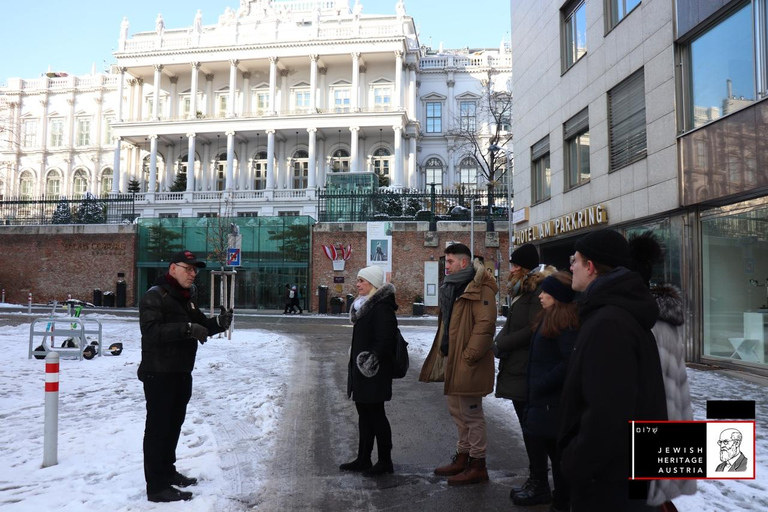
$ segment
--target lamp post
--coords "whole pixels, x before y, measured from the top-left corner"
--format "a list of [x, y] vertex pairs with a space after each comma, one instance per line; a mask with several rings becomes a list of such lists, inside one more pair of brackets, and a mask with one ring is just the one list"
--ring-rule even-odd
[[509, 250], [508, 258], [511, 257], [512, 249], [513, 230], [512, 217], [512, 184], [510, 168], [510, 153], [507, 149], [495, 144], [489, 146], [488, 150], [493, 154], [499, 151], [503, 151], [505, 156], [505, 167], [507, 187], [507, 197], [508, 219], [508, 252]]

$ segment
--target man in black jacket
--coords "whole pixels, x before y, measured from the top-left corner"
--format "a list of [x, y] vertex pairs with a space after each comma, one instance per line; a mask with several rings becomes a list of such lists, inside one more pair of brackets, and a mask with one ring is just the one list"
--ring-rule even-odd
[[574, 290], [583, 292], [578, 304], [582, 324], [570, 362], [563, 391], [559, 424], [558, 447], [562, 453], [562, 470], [571, 491], [571, 512], [603, 510], [614, 511], [655, 510], [645, 505], [645, 500], [630, 500], [628, 496], [629, 460], [629, 420], [667, 420], [666, 401], [658, 350], [651, 330], [659, 314], [658, 306], [639, 274], [626, 270], [630, 260], [629, 244], [621, 234], [611, 229], [602, 229], [585, 236], [575, 243], [576, 253], [570, 258]]
[[192, 376], [198, 341], [203, 345], [209, 336], [227, 330], [232, 321], [233, 311], [221, 307], [221, 314], [209, 319], [198, 309], [192, 291], [195, 276], [206, 264], [198, 260], [192, 252], [184, 250], [174, 254], [167, 273], [157, 279], [153, 287], [148, 290], [140, 301], [140, 326], [142, 337], [142, 360], [138, 370], [138, 378], [142, 381], [147, 405], [147, 413], [143, 446], [145, 475], [148, 500], [154, 502], [166, 502], [192, 499], [192, 493], [174, 488], [197, 484], [197, 479], [184, 476], [175, 469], [176, 449], [192, 389]]

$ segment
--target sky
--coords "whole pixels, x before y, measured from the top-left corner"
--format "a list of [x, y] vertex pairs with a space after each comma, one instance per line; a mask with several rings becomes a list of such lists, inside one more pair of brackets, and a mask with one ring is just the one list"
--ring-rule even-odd
[[[58, 0], [27, 0], [13, 3], [0, 18], [0, 47], [4, 56], [0, 61], [0, 85], [5, 85], [8, 78], [17, 77], [27, 79], [37, 78], [49, 69], [79, 75], [90, 73], [94, 62], [98, 72], [106, 69], [114, 60], [111, 53], [116, 49], [122, 18], [127, 15], [130, 24], [129, 33], [154, 30], [157, 14], [162, 13], [167, 30], [191, 26], [198, 8], [202, 11], [203, 25], [215, 24], [227, 7], [238, 8], [239, 0], [134, 0], [123, 2], [96, 0], [80, 0], [73, 2]], [[436, 49], [442, 41], [445, 48], [478, 47], [498, 48], [503, 37], [509, 42], [510, 30], [510, 0], [490, 0], [482, 2], [482, 8], [468, 9], [466, 0], [405, 0], [406, 13], [413, 17], [420, 30], [421, 45], [431, 45]], [[396, 0], [361, 0], [364, 14], [395, 14]]]
[[[59, 415], [58, 464], [42, 470], [43, 361], [27, 358], [30, 316], [23, 310], [14, 313], [26, 321], [16, 326], [0, 326], [0, 350], [3, 354], [3, 369], [0, 373], [0, 439], [13, 441], [0, 444], [0, 508], [5, 512], [31, 512], [63, 510], [82, 512], [139, 512], [161, 510], [184, 510], [188, 512], [219, 512], [232, 509], [232, 500], [246, 492], [258, 501], [263, 498], [271, 479], [268, 461], [282, 416], [287, 387], [292, 379], [294, 357], [287, 357], [295, 343], [289, 336], [259, 330], [235, 328], [231, 340], [212, 338], [198, 350], [193, 392], [179, 444], [177, 465], [182, 472], [199, 478], [194, 500], [177, 505], [153, 504], [145, 500], [141, 450], [144, 418], [144, 396], [135, 374], [140, 360], [140, 333], [137, 319], [87, 311], [83, 317], [102, 321], [104, 339], [125, 345], [120, 356], [105, 355], [89, 361], [61, 359]], [[766, 387], [714, 371], [688, 370], [695, 420], [704, 420], [706, 399], [755, 399], [758, 431], [755, 480], [699, 480], [697, 494], [673, 500], [680, 512], [765, 511], [768, 507], [768, 440], [763, 434], [768, 426], [768, 403], [764, 400]], [[424, 318], [424, 326], [400, 326], [404, 337], [408, 340], [412, 371], [402, 382], [416, 376], [434, 337], [436, 317]], [[487, 417], [514, 418], [512, 401], [490, 397], [483, 402]], [[507, 421], [510, 435], [521, 437], [518, 421]], [[245, 381], [249, 393], [230, 393], [230, 389], [242, 389]], [[491, 478], [501, 478], [496, 470]], [[236, 457], [245, 450], [247, 457]]]

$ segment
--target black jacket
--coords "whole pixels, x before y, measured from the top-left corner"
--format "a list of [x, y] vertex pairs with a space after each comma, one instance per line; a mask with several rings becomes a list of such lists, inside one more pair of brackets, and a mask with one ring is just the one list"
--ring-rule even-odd
[[198, 308], [193, 297], [188, 299], [167, 282], [165, 274], [156, 280], [155, 285], [144, 294], [139, 305], [142, 353], [142, 360], [138, 371], [140, 375], [144, 373], [191, 373], [194, 367], [198, 341], [188, 335], [188, 323], [198, 323], [207, 328], [210, 335], [224, 331], [218, 325], [216, 318], [208, 318]]
[[[348, 378], [347, 393], [355, 402], [366, 403], [377, 403], [392, 400], [392, 377], [397, 325], [395, 312], [398, 307], [395, 301], [395, 287], [388, 283], [380, 288], [364, 302], [359, 311], [353, 307], [350, 311], [350, 319], [354, 325], [352, 338], [350, 358], [348, 366]], [[379, 360], [379, 371], [372, 377], [365, 377], [360, 371], [356, 363], [358, 354], [365, 351], [375, 353]]]
[[570, 329], [565, 329], [555, 339], [542, 336], [541, 329], [537, 329], [530, 347], [528, 370], [528, 392], [527, 405], [523, 429], [528, 434], [549, 439], [556, 439], [559, 406], [569, 361], [578, 333]]
[[562, 453], [562, 468], [564, 476], [572, 486], [595, 484], [599, 482], [626, 482], [629, 472], [629, 420], [667, 420], [666, 400], [658, 351], [651, 329], [659, 316], [658, 305], [638, 274], [620, 267], [595, 280], [582, 295], [579, 312], [582, 322], [565, 380], [559, 425], [558, 446]]

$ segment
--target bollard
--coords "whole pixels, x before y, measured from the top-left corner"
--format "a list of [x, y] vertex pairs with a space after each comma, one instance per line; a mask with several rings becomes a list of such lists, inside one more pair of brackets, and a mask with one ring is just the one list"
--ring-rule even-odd
[[57, 352], [51, 350], [46, 357], [45, 402], [44, 427], [44, 452], [43, 467], [49, 467], [57, 464], [58, 430], [58, 408], [59, 386], [59, 364], [60, 358]]
[[32, 309], [32, 292], [29, 292], [28, 297], [28, 313], [30, 313], [31, 315]]
[[0, 299], [0, 303], [5, 303], [5, 289], [2, 289], [2, 295]]

